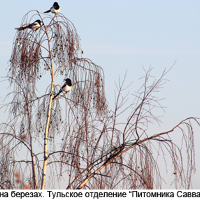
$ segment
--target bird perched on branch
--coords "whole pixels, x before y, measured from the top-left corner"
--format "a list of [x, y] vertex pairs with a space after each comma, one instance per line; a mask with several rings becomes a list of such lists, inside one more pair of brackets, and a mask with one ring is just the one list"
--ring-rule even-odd
[[41, 27], [41, 21], [39, 20], [37, 20], [32, 23], [28, 25], [23, 27], [15, 28], [16, 29], [20, 31], [28, 28], [33, 29], [31, 30], [35, 31]]
[[62, 92], [66, 92], [66, 93], [70, 91], [72, 86], [72, 84], [71, 79], [67, 78], [66, 80], [65, 78], [65, 83], [64, 84], [57, 94], [55, 95], [54, 96], [52, 100], [53, 100]]
[[60, 12], [60, 7], [58, 3], [56, 2], [54, 2], [53, 6], [48, 10], [43, 13], [49, 13], [49, 12], [57, 14]]

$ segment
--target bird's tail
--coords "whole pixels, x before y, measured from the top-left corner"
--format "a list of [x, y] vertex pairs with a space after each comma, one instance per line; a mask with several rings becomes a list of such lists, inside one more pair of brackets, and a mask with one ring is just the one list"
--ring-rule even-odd
[[[52, 99], [53, 101], [62, 91], [61, 89]], [[66, 94], [69, 92], [65, 91], [64, 91]]]
[[48, 10], [43, 13], [48, 13], [52, 10]]
[[59, 95], [57, 94], [51, 99], [53, 100]]
[[53, 100], [62, 92], [60, 91], [51, 99]]
[[25, 29], [29, 27], [20, 27], [18, 28], [14, 28], [19, 31], [20, 31]]

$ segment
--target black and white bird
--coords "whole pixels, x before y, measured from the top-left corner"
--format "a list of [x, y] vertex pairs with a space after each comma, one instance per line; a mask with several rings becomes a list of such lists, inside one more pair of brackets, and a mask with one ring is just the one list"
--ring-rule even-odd
[[28, 25], [23, 27], [15, 28], [16, 29], [20, 31], [28, 28], [32, 29], [34, 31], [38, 30], [41, 26], [41, 21], [39, 20], [37, 20], [32, 23]]
[[54, 2], [53, 6], [48, 10], [43, 13], [49, 13], [49, 12], [57, 14], [60, 12], [60, 7], [58, 3], [56, 2]]
[[60, 89], [58, 93], [55, 95], [54, 96], [52, 100], [53, 100], [62, 92], [66, 92], [66, 93], [70, 91], [72, 87], [72, 84], [71, 79], [67, 78], [66, 77], [65, 82], [62, 87], [62, 89]]

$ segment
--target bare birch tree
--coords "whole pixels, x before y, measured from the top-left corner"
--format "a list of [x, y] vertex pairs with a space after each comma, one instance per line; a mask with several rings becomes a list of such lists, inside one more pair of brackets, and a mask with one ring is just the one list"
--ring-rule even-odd
[[[168, 155], [174, 168], [175, 180], [175, 188], [191, 188], [191, 174], [195, 171], [194, 142], [194, 133], [192, 121], [199, 125], [198, 119], [193, 117], [183, 120], [178, 124], [165, 132], [159, 133], [149, 132], [149, 124], [159, 123], [159, 117], [154, 115], [154, 109], [164, 109], [154, 94], [160, 90], [165, 82], [164, 76], [168, 71], [164, 71], [160, 78], [151, 80], [151, 68], [146, 72], [144, 78], [144, 84], [136, 95], [131, 94], [133, 100], [131, 104], [127, 105], [127, 99], [130, 94], [124, 95], [124, 81], [117, 86], [117, 93], [114, 111], [109, 110], [104, 91], [105, 86], [103, 69], [88, 59], [82, 57], [82, 51], [80, 45], [80, 40], [75, 27], [71, 21], [61, 14], [55, 15], [42, 14], [37, 11], [30, 11], [22, 19], [21, 26], [25, 26], [37, 18], [41, 20], [43, 26], [35, 32], [29, 29], [17, 32], [14, 40], [8, 75], [8, 80], [13, 91], [6, 97], [13, 95], [10, 103], [3, 106], [9, 109], [9, 117], [6, 123], [0, 124], [0, 153], [1, 157], [0, 166], [1, 172], [0, 185], [1, 189], [26, 188], [34, 189], [57, 188], [78, 189], [84, 188], [95, 189], [150, 189], [162, 187], [162, 175], [156, 159], [160, 155], [166, 163], [166, 153]], [[187, 149], [187, 164], [185, 168], [182, 156], [184, 152], [182, 148], [175, 144], [169, 135], [177, 130], [181, 130], [182, 140]], [[71, 78], [73, 85], [69, 93], [62, 92], [56, 99], [52, 98], [61, 88], [61, 84], [65, 78]], [[121, 120], [120, 116], [129, 112], [127, 119]], [[45, 89], [44, 94], [38, 93]]]

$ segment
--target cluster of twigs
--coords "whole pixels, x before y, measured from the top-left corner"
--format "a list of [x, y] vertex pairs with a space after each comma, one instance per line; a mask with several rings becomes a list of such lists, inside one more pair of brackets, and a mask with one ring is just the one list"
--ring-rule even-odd
[[[42, 27], [34, 32], [28, 29], [17, 32], [14, 41], [8, 76], [13, 92], [7, 95], [13, 94], [12, 102], [8, 104], [10, 115], [8, 121], [0, 126], [0, 153], [1, 157], [0, 170], [6, 176], [1, 176], [0, 185], [1, 189], [10, 189], [24, 187], [32, 189], [56, 188], [64, 185], [68, 189], [79, 189], [83, 188], [96, 189], [150, 189], [162, 187], [162, 179], [157, 158], [162, 154], [164, 162], [166, 158], [165, 154], [168, 153], [172, 161], [175, 175], [175, 187], [180, 188], [190, 188], [191, 176], [195, 169], [194, 156], [194, 132], [191, 121], [195, 121], [199, 125], [197, 118], [191, 118], [185, 119], [168, 131], [156, 134], [149, 131], [149, 123], [160, 123], [160, 118], [154, 115], [154, 110], [158, 108], [164, 110], [154, 93], [160, 91], [165, 81], [164, 77], [168, 71], [164, 71], [160, 78], [150, 82], [151, 76], [151, 69], [145, 72], [144, 83], [131, 104], [127, 104], [128, 95], [123, 96], [124, 82], [119, 83], [114, 110], [110, 111], [106, 102], [104, 74], [103, 69], [88, 59], [78, 57], [81, 52], [78, 33], [73, 24], [64, 15], [60, 14], [54, 16], [44, 15], [36, 11], [31, 11], [24, 16], [21, 25], [26, 25], [37, 17], [42, 21]], [[187, 159], [187, 168], [183, 170], [182, 148], [174, 144], [169, 135], [177, 129], [181, 129], [181, 135], [186, 147]], [[55, 85], [55, 80], [59, 78], [60, 84], [68, 76], [72, 81], [73, 85], [70, 93], [63, 93], [53, 101], [52, 96], [61, 88], [61, 84]], [[50, 78], [50, 82], [46, 87], [46, 94], [39, 96], [37, 90], [40, 86], [39, 81], [44, 79], [47, 74]], [[20, 184], [16, 180], [16, 171], [20, 176]], [[124, 118], [123, 113], [128, 113], [128, 118]], [[183, 126], [188, 129], [185, 133]]]
[[[185, 119], [169, 130], [165, 132], [152, 134], [149, 130], [149, 123], [155, 123], [160, 122], [159, 118], [152, 114], [155, 108], [165, 109], [161, 105], [159, 100], [155, 97], [154, 93], [160, 91], [165, 81], [164, 76], [168, 72], [164, 71], [160, 78], [149, 84], [151, 69], [146, 72], [144, 84], [135, 100], [129, 106], [125, 107], [126, 99], [122, 97], [123, 83], [119, 85], [116, 100], [115, 110], [100, 124], [92, 126], [91, 122], [86, 125], [93, 131], [84, 130], [83, 134], [81, 130], [77, 131], [77, 136], [89, 133], [89, 146], [84, 145], [84, 140], [81, 139], [70, 148], [70, 143], [68, 147], [72, 150], [71, 156], [74, 158], [73, 163], [63, 163], [69, 165], [70, 169], [74, 169], [74, 174], [79, 173], [75, 177], [69, 184], [67, 188], [88, 188], [93, 189], [97, 188], [104, 189], [131, 189], [145, 189], [162, 188], [162, 176], [160, 173], [160, 169], [157, 158], [161, 156], [165, 164], [166, 170], [170, 167], [166, 161], [166, 152], [169, 153], [172, 162], [174, 174], [174, 183], [177, 188], [190, 188], [191, 180], [191, 174], [195, 171], [194, 140], [193, 136], [194, 132], [193, 127], [191, 122], [193, 121], [200, 125], [198, 119], [193, 117]], [[183, 149], [174, 143], [169, 134], [179, 131], [177, 130], [181, 130], [182, 139], [187, 148]], [[128, 119], [118, 122], [121, 113], [129, 110], [130, 115]], [[187, 164], [184, 165], [182, 154], [187, 154]], [[87, 138], [85, 138], [86, 144], [88, 144]], [[187, 128], [187, 132], [184, 132], [185, 128]], [[87, 153], [91, 156], [86, 157]]]
[[[70, 121], [79, 122], [82, 117], [82, 113], [86, 112], [95, 117], [104, 115], [107, 108], [104, 87], [104, 78], [103, 69], [88, 59], [78, 58], [78, 55], [81, 53], [79, 41], [79, 37], [73, 24], [64, 15], [60, 14], [53, 17], [49, 15], [42, 16], [38, 11], [30, 11], [23, 17], [21, 26], [25, 26], [31, 22], [37, 16], [42, 22], [42, 27], [35, 32], [29, 29], [17, 32], [14, 40], [13, 49], [10, 61], [10, 67], [8, 73], [9, 80], [15, 91], [9, 94], [14, 94], [13, 99], [10, 105], [10, 119], [15, 121], [16, 129], [11, 135], [19, 138], [23, 137], [26, 142], [31, 155], [33, 172], [32, 176], [33, 188], [39, 188], [38, 182], [43, 181], [39, 171], [41, 167], [39, 163], [36, 164], [34, 160], [40, 160], [33, 152], [34, 144], [33, 142], [34, 138], [41, 138], [36, 141], [42, 146], [42, 133], [45, 133], [45, 142], [49, 137], [54, 139], [57, 131], [62, 130], [62, 126], [66, 129], [71, 126]], [[62, 83], [64, 77], [69, 77], [72, 81], [73, 85], [72, 89], [67, 96], [63, 93], [61, 97], [65, 98], [67, 103], [65, 111], [67, 118], [63, 121], [64, 114], [62, 114], [62, 109], [59, 101], [53, 102], [51, 96], [60, 89], [59, 85], [55, 85], [55, 78], [64, 76], [59, 82]], [[51, 82], [50, 87], [47, 84], [48, 89], [46, 95], [40, 96], [37, 95], [37, 82], [45, 76], [50, 71]], [[54, 151], [49, 144], [49, 152]], [[68, 133], [64, 133], [63, 137], [68, 137]], [[44, 159], [48, 153], [46, 149]], [[8, 127], [4, 126], [6, 133]], [[35, 173], [38, 169], [38, 175]]]

